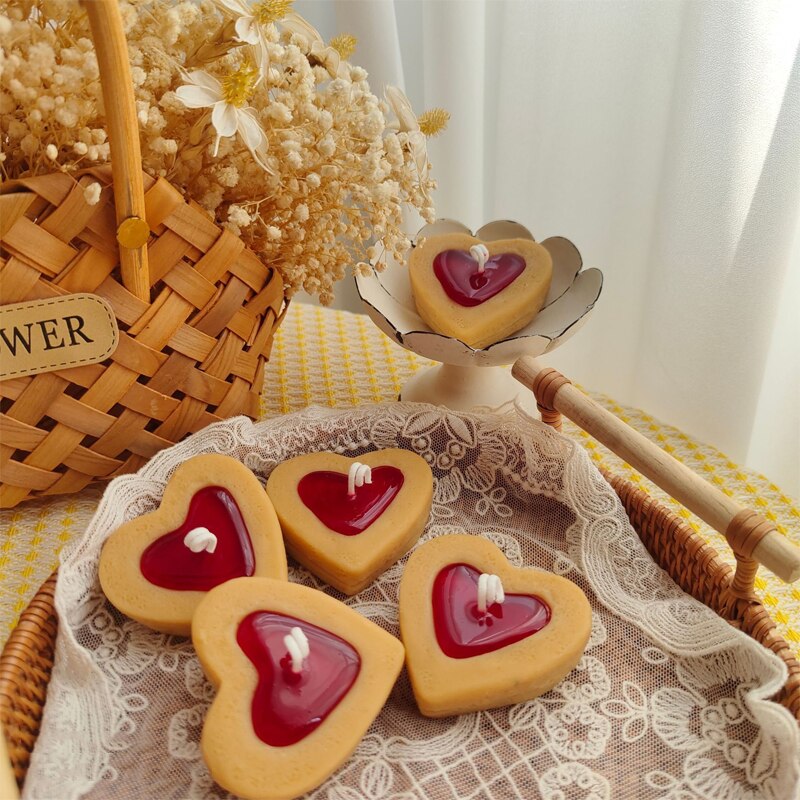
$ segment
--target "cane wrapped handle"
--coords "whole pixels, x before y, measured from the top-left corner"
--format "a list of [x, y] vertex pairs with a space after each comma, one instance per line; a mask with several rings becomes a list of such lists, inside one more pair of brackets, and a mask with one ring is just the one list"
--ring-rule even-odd
[[521, 357], [513, 366], [513, 376], [534, 392], [548, 424], [560, 427], [559, 418], [563, 414], [598, 440], [716, 530], [724, 535], [736, 555], [737, 563], [732, 589], [738, 597], [751, 596], [758, 563], [762, 564], [784, 581], [790, 583], [800, 579], [800, 549], [777, 531], [773, 525], [755, 512], [746, 509], [596, 403], [555, 370], [543, 367], [532, 357]]
[[110, 145], [121, 275], [124, 286], [139, 299], [149, 303], [150, 281], [146, 246], [150, 233], [145, 216], [145, 205], [138, 123], [126, 41], [117, 0], [84, 0], [83, 4], [88, 16], [98, 61]]

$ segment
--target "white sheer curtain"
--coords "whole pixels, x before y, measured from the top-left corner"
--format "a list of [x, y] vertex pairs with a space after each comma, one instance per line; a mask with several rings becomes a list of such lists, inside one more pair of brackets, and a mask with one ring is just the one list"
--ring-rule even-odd
[[726, 452], [732, 459], [766, 473], [786, 491], [800, 498], [800, 5], [797, 0], [748, 2], [613, 0], [308, 0], [296, 4], [326, 35], [347, 31], [360, 40], [354, 60], [368, 68], [375, 91], [389, 82], [404, 86], [417, 110], [441, 105], [451, 112], [450, 130], [428, 148], [439, 183], [437, 213], [476, 226], [495, 217], [521, 220], [539, 239], [561, 233], [576, 242], [587, 264], [603, 268], [606, 283], [592, 321], [549, 360], [579, 383], [641, 408]]

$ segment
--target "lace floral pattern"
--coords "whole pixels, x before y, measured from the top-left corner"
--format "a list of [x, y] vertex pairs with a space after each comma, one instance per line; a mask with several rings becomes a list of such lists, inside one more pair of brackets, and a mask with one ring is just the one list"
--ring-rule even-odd
[[[399, 446], [418, 452], [434, 468], [435, 490], [431, 519], [421, 541], [462, 530], [491, 538], [514, 565], [555, 571], [575, 581], [589, 596], [595, 616], [587, 652], [570, 675], [546, 695], [524, 704], [446, 719], [425, 719], [417, 712], [406, 674], [402, 673], [387, 704], [349, 761], [310, 796], [319, 800], [497, 798], [541, 797], [550, 800], [732, 798], [788, 798], [798, 787], [798, 727], [787, 711], [769, 700], [786, 678], [781, 661], [682, 592], [651, 562], [614, 495], [578, 446], [518, 412], [501, 415], [465, 415], [421, 405], [388, 404], [339, 412], [313, 409], [255, 425], [241, 417], [215, 425], [157, 456], [138, 474], [117, 479], [110, 487], [85, 535], [65, 551], [55, 600], [62, 624], [45, 717], [25, 788], [26, 798], [71, 797], [133, 798], [147, 796], [227, 797], [208, 775], [198, 747], [203, 718], [213, 695], [188, 640], [152, 632], [122, 616], [104, 600], [97, 582], [97, 564], [103, 540], [125, 520], [156, 508], [170, 474], [184, 459], [201, 452], [225, 453], [241, 460], [262, 479], [285, 457], [327, 449], [353, 456], [382, 447]], [[394, 634], [398, 634], [397, 591], [405, 558], [347, 604]], [[289, 578], [342, 598], [304, 568], [291, 564]]]

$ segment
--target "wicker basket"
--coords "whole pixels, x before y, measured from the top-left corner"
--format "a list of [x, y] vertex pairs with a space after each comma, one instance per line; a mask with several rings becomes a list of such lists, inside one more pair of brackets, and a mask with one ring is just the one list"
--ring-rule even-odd
[[[235, 235], [219, 227], [199, 205], [185, 198], [168, 182], [142, 173], [132, 83], [117, 2], [86, 3], [100, 67], [112, 155], [111, 168], [93, 170], [74, 178], [62, 173], [10, 182], [0, 187], [0, 274], [3, 305], [88, 291], [105, 299], [115, 312], [120, 332], [119, 347], [104, 363], [0, 381], [0, 508], [12, 507], [29, 497], [78, 491], [91, 482], [135, 470], [157, 452], [210, 423], [240, 413], [257, 416], [264, 369], [274, 333], [286, 309], [281, 275], [263, 264]], [[90, 206], [84, 198], [84, 188], [96, 180], [103, 186], [100, 203]]]
[[[735, 571], [686, 523], [643, 491], [620, 477], [604, 473], [606, 479], [618, 495], [634, 528], [654, 560], [680, 587], [783, 659], [789, 669], [789, 677], [778, 699], [800, 721], [800, 667], [787, 643], [779, 634], [766, 608], [752, 597], [730, 601]], [[0, 727], [4, 728], [13, 769], [20, 786], [24, 780], [41, 721], [53, 659], [58, 623], [52, 602], [56, 578], [55, 572], [43, 585], [23, 614], [0, 656]], [[544, 407], [543, 418], [557, 429], [561, 428], [561, 415], [551, 407]]]

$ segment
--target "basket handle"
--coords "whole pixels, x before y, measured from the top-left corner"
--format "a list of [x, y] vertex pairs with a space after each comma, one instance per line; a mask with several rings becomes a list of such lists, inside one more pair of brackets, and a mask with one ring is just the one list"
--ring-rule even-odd
[[121, 275], [125, 288], [142, 301], [149, 302], [150, 288], [149, 270], [146, 245], [150, 234], [145, 215], [145, 205], [138, 123], [126, 41], [119, 6], [117, 0], [82, 0], [88, 16], [98, 61], [110, 145]]
[[751, 596], [758, 563], [762, 564], [785, 582], [792, 583], [800, 578], [800, 549], [779, 532], [766, 519], [747, 509], [705, 481], [688, 468], [589, 398], [560, 373], [553, 369], [543, 367], [533, 358], [525, 356], [517, 360], [512, 369], [514, 377], [534, 392], [544, 421], [560, 431], [562, 413], [598, 440], [716, 530], [724, 535], [736, 555], [737, 565], [731, 589], [739, 597]]

